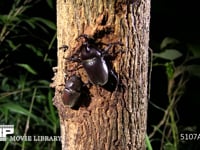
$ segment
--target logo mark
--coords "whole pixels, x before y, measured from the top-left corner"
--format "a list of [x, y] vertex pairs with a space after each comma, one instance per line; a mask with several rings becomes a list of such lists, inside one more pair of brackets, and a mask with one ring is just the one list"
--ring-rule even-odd
[[10, 134], [13, 134], [14, 132], [14, 125], [0, 125], [0, 141], [6, 141], [6, 136]]

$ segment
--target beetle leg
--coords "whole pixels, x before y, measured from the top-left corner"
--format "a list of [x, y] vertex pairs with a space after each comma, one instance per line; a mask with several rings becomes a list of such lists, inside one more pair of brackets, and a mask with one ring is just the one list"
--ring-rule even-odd
[[105, 85], [101, 86], [108, 91], [113, 92], [118, 90], [119, 84], [119, 79], [115, 72], [113, 72], [115, 71], [111, 69], [109, 72], [109, 76], [108, 81]]
[[119, 85], [119, 78], [118, 77], [112, 69], [111, 68], [110, 73], [116, 80], [115, 91], [116, 91]]
[[78, 64], [74, 67], [75, 68], [70, 70], [69, 68], [67, 71], [70, 72], [76, 71], [80, 69], [81, 68], [83, 67], [79, 65], [81, 64]]
[[[108, 54], [108, 50], [114, 45], [114, 46], [117, 45], [123, 46], [124, 45], [120, 42], [115, 42], [107, 44], [108, 45], [107, 47], [102, 53], [104, 56], [107, 52]], [[118, 52], [115, 52], [116, 55]]]
[[83, 87], [86, 87], [90, 89], [92, 85], [92, 82], [91, 84], [88, 80], [88, 82], [83, 84]]
[[[75, 69], [68, 70], [69, 72], [76, 71], [81, 68], [83, 67], [81, 65], [80, 67], [81, 61], [81, 59], [77, 57], [71, 57], [73, 56], [66, 58], [65, 59], [69, 61], [75, 62], [79, 63], [73, 68]], [[75, 56], [76, 56], [76, 55], [75, 54]]]
[[78, 55], [74, 55], [72, 56], [64, 59], [67, 59], [65, 60], [76, 62], [81, 63], [81, 59], [78, 57], [73, 57]]
[[105, 53], [114, 45], [110, 43], [111, 44], [108, 44], [107, 48], [101, 53]]
[[68, 46], [66, 45], [61, 45], [63, 46], [59, 47], [59, 50], [63, 50], [65, 52], [68, 48]]

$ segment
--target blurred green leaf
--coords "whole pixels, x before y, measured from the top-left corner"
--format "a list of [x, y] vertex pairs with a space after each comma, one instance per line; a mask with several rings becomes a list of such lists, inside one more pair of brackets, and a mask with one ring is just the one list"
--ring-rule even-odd
[[195, 76], [199, 77], [200, 79], [200, 65], [189, 65], [185, 67], [185, 71], [188, 71], [189, 74]]
[[166, 63], [165, 65], [166, 69], [166, 73], [169, 79], [173, 78], [174, 72], [174, 68], [173, 63]]
[[36, 119], [34, 118], [38, 118], [36, 116], [29, 112], [30, 111], [26, 109], [18, 104], [13, 103], [9, 102], [10, 103], [7, 103], [0, 105], [1, 108], [9, 110], [12, 112], [13, 112], [27, 116], [29, 115], [33, 118]]
[[154, 53], [153, 56], [164, 59], [168, 60], [172, 60], [171, 61], [176, 59], [182, 56], [182, 52], [181, 54], [178, 50], [174, 49], [167, 49], [163, 52], [159, 53]]
[[2, 24], [7, 22], [8, 15], [1, 15], [0, 13], [0, 23], [2, 23]]
[[38, 56], [42, 57], [43, 55], [42, 51], [40, 50], [39, 49], [39, 48], [31, 44], [25, 44], [26, 47], [30, 49]]
[[49, 84], [49, 81], [45, 80], [38, 80], [38, 82], [36, 83], [41, 84], [47, 86], [49, 86], [50, 82]]
[[56, 26], [55, 23], [49, 20], [43, 18], [37, 17], [32, 17], [31, 20], [36, 23], [36, 22], [40, 22], [52, 29], [55, 30], [56, 30]]
[[21, 43], [17, 45], [14, 44], [13, 41], [9, 40], [6, 40], [6, 41], [8, 44], [10, 48], [12, 48], [13, 51], [19, 48], [22, 44]]
[[53, 9], [54, 7], [53, 8], [54, 4], [53, 6], [53, 0], [46, 0], [47, 3], [50, 8]]
[[168, 46], [174, 44], [178, 44], [179, 42], [179, 41], [173, 38], [167, 37], [166, 38], [165, 37], [163, 41], [162, 41], [160, 45], [160, 49], [164, 49]]
[[146, 149], [149, 150], [153, 150], [152, 145], [151, 147], [151, 142], [147, 134], [145, 137]]
[[200, 45], [198, 44], [187, 44], [188, 50], [191, 51], [194, 57], [200, 57]]
[[25, 19], [24, 22], [28, 24], [31, 28], [35, 29], [36, 27], [36, 26], [35, 22], [31, 21], [29, 20], [31, 19]]
[[21, 67], [28, 71], [30, 73], [36, 75], [37, 73], [32, 67], [27, 64], [17, 64], [17, 66]]
[[169, 142], [167, 143], [165, 143], [164, 148], [164, 150], [176, 150], [175, 146], [171, 143]]

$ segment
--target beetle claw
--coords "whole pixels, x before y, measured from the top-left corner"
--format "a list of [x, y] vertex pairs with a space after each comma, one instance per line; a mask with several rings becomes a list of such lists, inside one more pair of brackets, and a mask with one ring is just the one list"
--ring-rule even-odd
[[65, 52], [69, 47], [66, 45], [61, 45], [63, 46], [59, 47], [59, 50], [63, 50]]

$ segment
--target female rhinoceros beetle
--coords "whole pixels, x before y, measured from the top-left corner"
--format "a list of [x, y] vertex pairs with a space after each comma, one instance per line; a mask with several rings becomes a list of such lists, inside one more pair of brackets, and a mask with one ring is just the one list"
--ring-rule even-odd
[[81, 90], [83, 86], [83, 81], [82, 83], [81, 78], [75, 75], [72, 75], [65, 83], [65, 88], [63, 92], [62, 99], [64, 104], [67, 105], [72, 108], [73, 107], [76, 105], [79, 99], [81, 94]]
[[[111, 78], [113, 86], [109, 89], [108, 87], [107, 90], [113, 91], [116, 87], [118, 84], [118, 80], [117, 76], [112, 69], [112, 66], [106, 58], [106, 57], [110, 56], [108, 54], [108, 50], [110, 49], [112, 45], [120, 44], [122, 44], [118, 42], [109, 44], [107, 48], [103, 51], [102, 51], [96, 47], [92, 41], [87, 35], [83, 34], [84, 35], [80, 35], [77, 39], [84, 38], [85, 40], [83, 44], [81, 46], [78, 52], [71, 56], [72, 57], [67, 58], [68, 60], [81, 63], [87, 74], [90, 82], [95, 85], [105, 86], [107, 83], [108, 85]], [[113, 82], [113, 78], [115, 81]], [[77, 56], [78, 54], [78, 57], [74, 57]], [[114, 82], [116, 83], [114, 84], [113, 84]]]

